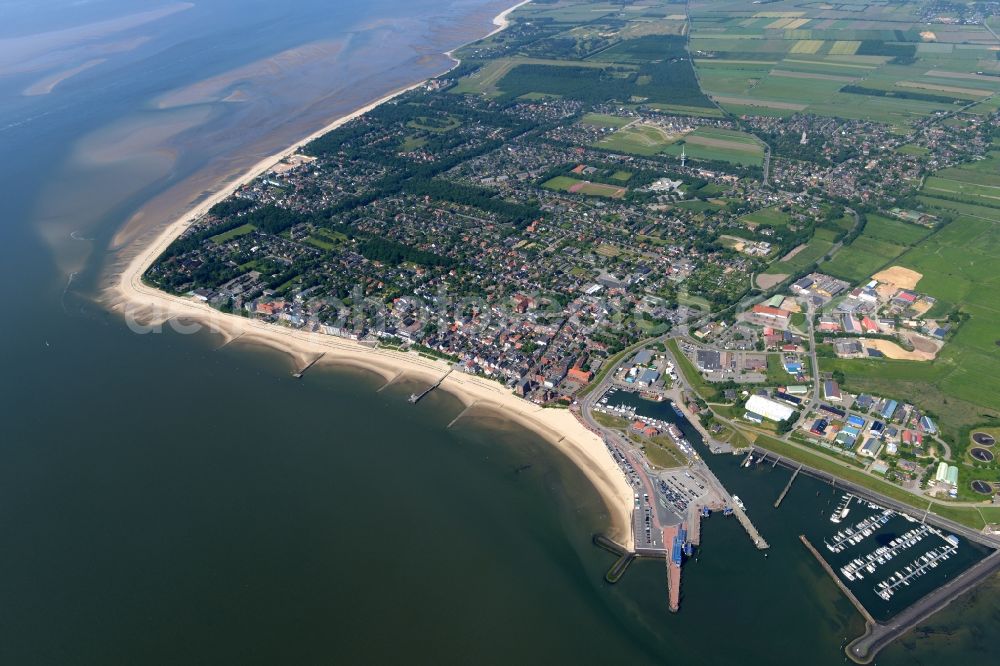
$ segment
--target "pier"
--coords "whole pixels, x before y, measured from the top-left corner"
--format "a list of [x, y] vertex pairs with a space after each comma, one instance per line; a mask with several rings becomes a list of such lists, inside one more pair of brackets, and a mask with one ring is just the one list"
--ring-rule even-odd
[[439, 387], [447, 377], [451, 374], [452, 370], [449, 369], [439, 380], [421, 392], [417, 393], [411, 394], [408, 400], [411, 404], [415, 404], [435, 389]]
[[[679, 607], [681, 580], [681, 573], [680, 552], [675, 555], [668, 550], [665, 559], [667, 577], [668, 607], [670, 611], [675, 613], [679, 611]], [[663, 543], [666, 544], [674, 542], [679, 533], [680, 526], [676, 525], [668, 526], [663, 529]]]
[[326, 352], [322, 352], [315, 358], [308, 363], [301, 369], [297, 372], [292, 375], [294, 378], [298, 379], [302, 377], [305, 373], [308, 370], [316, 364], [320, 360], [324, 357]]
[[995, 552], [978, 562], [964, 572], [927, 595], [892, 618], [891, 624], [881, 624], [871, 621], [862, 636], [849, 643], [845, 651], [854, 662], [861, 664], [868, 664], [872, 662], [879, 651], [932, 615], [947, 606], [951, 601], [972, 589], [1000, 570], [1000, 552]]
[[700, 507], [693, 503], [688, 507], [688, 541], [695, 546], [700, 546], [700, 535], [702, 515]]
[[759, 533], [746, 514], [743, 509], [733, 503], [732, 508], [733, 513], [747, 532], [755, 546], [759, 550], [765, 550], [769, 548], [769, 545]]
[[[774, 508], [778, 508], [789, 491], [792, 485], [802, 468], [801, 464], [793, 473], [789, 481], [777, 499], [774, 504]], [[777, 464], [778, 460], [777, 457], [773, 466]]]
[[846, 585], [841, 581], [832, 568], [804, 535], [800, 535], [800, 539], [805, 546], [815, 557], [837, 586], [852, 603], [863, 617], [870, 627], [876, 623], [873, 617]]

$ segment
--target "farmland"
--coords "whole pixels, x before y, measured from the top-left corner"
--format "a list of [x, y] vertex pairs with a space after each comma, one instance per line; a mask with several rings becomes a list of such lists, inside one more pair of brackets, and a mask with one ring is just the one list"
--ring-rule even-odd
[[855, 119], [866, 119], [906, 126], [936, 112], [972, 103], [1000, 92], [1000, 78], [983, 74], [1000, 72], [1000, 64], [992, 54], [1000, 42], [980, 25], [935, 26], [933, 42], [928, 43], [922, 34], [919, 3], [852, 5], [849, 16], [841, 9], [836, 19], [829, 18], [836, 8], [822, 3], [795, 3], [793, 11], [763, 11], [748, 2], [714, 2], [699, 0], [691, 3], [691, 47], [702, 88], [719, 104], [733, 113], [763, 113], [784, 116], [799, 111]]
[[[1000, 257], [1000, 208], [976, 205], [978, 194], [956, 191], [952, 195], [965, 200], [953, 202], [928, 196], [920, 198], [931, 213], [954, 216], [954, 220], [936, 232], [923, 229], [901, 231], [896, 221], [870, 216], [864, 233], [858, 240], [868, 237], [889, 236], [913, 242], [913, 246], [890, 263], [915, 270], [923, 275], [916, 288], [938, 299], [941, 314], [953, 309], [968, 316], [934, 361], [924, 363], [886, 360], [823, 360], [823, 370], [842, 370], [851, 389], [890, 393], [918, 403], [937, 416], [947, 436], [957, 441], [962, 430], [991, 416], [1000, 418], [1000, 355], [996, 352], [1000, 337], [1000, 314], [995, 295], [1000, 285], [1000, 273], [995, 269]], [[990, 159], [939, 172], [946, 175], [972, 178], [979, 172], [989, 177]], [[933, 179], [929, 178], [924, 190], [927, 195], [935, 194]]]
[[824, 265], [824, 272], [854, 282], [865, 280], [905, 252], [909, 246], [916, 244], [930, 233], [930, 229], [877, 215], [869, 215], [864, 231], [853, 243], [842, 248], [832, 260]]

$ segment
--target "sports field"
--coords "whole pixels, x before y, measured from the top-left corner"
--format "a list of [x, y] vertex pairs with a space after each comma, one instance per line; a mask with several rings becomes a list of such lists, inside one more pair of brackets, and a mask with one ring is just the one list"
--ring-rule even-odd
[[543, 187], [548, 189], [588, 195], [612, 198], [623, 198], [627, 192], [627, 188], [600, 183], [593, 183], [589, 181], [580, 180], [566, 176], [557, 176], [543, 183]]

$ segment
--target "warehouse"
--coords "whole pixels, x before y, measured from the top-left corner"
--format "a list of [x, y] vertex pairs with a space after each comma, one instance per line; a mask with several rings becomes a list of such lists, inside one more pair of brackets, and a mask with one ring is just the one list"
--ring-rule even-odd
[[759, 395], [753, 395], [748, 400], [746, 404], [746, 410], [762, 416], [773, 421], [784, 421], [791, 417], [795, 410], [788, 406]]

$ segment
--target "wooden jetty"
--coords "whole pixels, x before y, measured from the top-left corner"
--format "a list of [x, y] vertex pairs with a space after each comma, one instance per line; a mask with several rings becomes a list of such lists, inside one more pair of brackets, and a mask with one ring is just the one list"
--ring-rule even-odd
[[439, 380], [421, 392], [417, 393], [411, 394], [408, 400], [411, 404], [415, 404], [432, 391], [440, 386], [447, 377], [451, 374], [452, 370], [450, 368]]
[[796, 478], [802, 468], [802, 465], [800, 465], [793, 473], [789, 481], [777, 499], [774, 504], [774, 508], [778, 508], [787, 494]]

